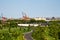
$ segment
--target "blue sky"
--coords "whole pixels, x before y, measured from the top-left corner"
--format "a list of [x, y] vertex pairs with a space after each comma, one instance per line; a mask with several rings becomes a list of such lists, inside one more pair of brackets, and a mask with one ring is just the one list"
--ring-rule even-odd
[[60, 0], [0, 0], [0, 16], [2, 12], [3, 14], [3, 16], [10, 18], [10, 17], [17, 18], [21, 18], [22, 16], [22, 12], [26, 12], [26, 14], [30, 17], [54, 17], [52, 16], [56, 17], [60, 17]]

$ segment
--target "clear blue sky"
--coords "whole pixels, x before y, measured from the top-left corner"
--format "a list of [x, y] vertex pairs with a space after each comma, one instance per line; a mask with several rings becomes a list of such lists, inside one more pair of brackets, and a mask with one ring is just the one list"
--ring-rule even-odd
[[60, 0], [0, 0], [0, 16], [2, 12], [4, 16], [9, 18], [10, 17], [17, 18], [21, 18], [22, 16], [22, 11], [26, 12], [29, 17], [54, 17], [52, 16], [56, 17], [60, 17]]

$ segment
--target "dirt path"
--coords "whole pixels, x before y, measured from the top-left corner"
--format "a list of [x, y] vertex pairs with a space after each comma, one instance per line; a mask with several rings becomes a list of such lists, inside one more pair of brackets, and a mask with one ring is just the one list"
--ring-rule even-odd
[[33, 31], [31, 30], [30, 32], [24, 33], [24, 38], [27, 40], [33, 40], [33, 37], [32, 39], [31, 35]]

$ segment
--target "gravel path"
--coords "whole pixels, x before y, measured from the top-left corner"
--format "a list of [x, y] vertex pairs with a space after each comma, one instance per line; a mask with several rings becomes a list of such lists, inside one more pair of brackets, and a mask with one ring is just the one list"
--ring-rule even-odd
[[30, 32], [24, 33], [24, 38], [27, 40], [33, 40], [33, 37], [32, 39], [31, 35], [33, 31], [31, 30]]

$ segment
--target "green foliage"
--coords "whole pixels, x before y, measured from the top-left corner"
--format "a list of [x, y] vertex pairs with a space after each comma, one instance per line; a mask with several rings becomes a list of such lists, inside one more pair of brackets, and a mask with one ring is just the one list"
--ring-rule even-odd
[[[4, 29], [0, 30], [0, 40], [17, 40], [18, 38], [19, 37], [23, 39], [23, 35], [21, 31], [17, 28], [12, 28], [10, 31], [10, 33], [8, 29]], [[19, 40], [20, 40], [20, 39], [19, 38]]]
[[36, 40], [60, 40], [60, 21], [50, 21], [48, 22], [48, 26], [40, 26], [40, 25], [37, 27], [29, 27], [31, 26], [27, 27], [18, 27], [18, 25], [16, 24], [21, 23], [40, 23], [38, 24], [43, 23], [41, 24], [47, 23], [47, 22], [43, 20], [39, 20], [37, 21], [33, 19], [29, 20], [7, 20], [5, 24], [2, 24], [0, 19], [0, 40], [24, 40], [23, 37], [23, 33], [33, 30], [32, 37]]
[[18, 21], [20, 23], [25, 23], [21, 21], [23, 20], [7, 20], [5, 24], [0, 24], [0, 40], [24, 40], [23, 37], [23, 33], [30, 31], [29, 27], [18, 27], [17, 23], [18, 25]]
[[34, 28], [34, 32], [32, 33], [32, 37], [36, 40], [60, 40], [60, 25], [58, 21], [50, 21], [48, 27], [47, 26], [43, 27], [37, 26], [39, 27]]

